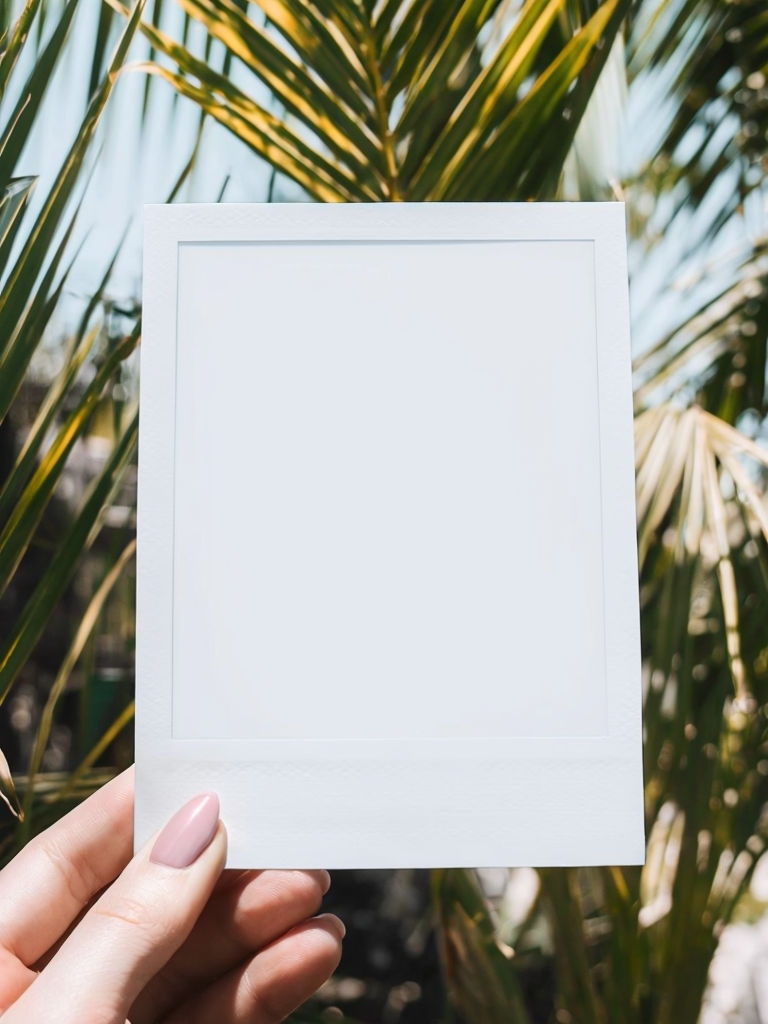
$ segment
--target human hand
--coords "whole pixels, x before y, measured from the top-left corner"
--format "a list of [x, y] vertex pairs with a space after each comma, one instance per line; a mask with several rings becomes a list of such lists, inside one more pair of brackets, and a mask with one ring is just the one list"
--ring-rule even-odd
[[325, 871], [224, 871], [227, 835], [218, 817], [218, 801], [213, 794], [197, 798], [175, 815], [157, 838], [132, 858], [133, 770], [124, 773], [35, 839], [0, 873], [0, 1012], [3, 1024], [97, 1024], [168, 1024], [276, 1024], [310, 996], [333, 971], [339, 962], [343, 925], [332, 915], [314, 916], [331, 881]]

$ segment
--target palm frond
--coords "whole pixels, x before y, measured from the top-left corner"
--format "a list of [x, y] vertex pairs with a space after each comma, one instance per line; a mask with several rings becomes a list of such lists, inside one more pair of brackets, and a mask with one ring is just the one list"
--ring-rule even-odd
[[[194, 55], [187, 46], [146, 22], [142, 27], [152, 47], [165, 61], [151, 68], [309, 194], [320, 201], [510, 199], [554, 195], [577, 126], [627, 10], [629, 0], [604, 0], [587, 19], [571, 24], [569, 0], [526, 0], [491, 54], [477, 41], [499, 13], [500, 0], [467, 0], [457, 9], [428, 0], [388, 4], [370, 14], [365, 6], [291, 0], [262, 0], [257, 4], [267, 21], [264, 28], [234, 0], [179, 0], [186, 14], [223, 45], [227, 54], [275, 97], [285, 114], [276, 115], [263, 102]], [[544, 121], [559, 128], [541, 133]], [[118, 0], [109, 0], [115, 10], [126, 10]]]
[[[0, 421], [5, 426], [29, 367], [44, 338], [46, 328], [56, 312], [75, 258], [70, 247], [91, 145], [142, 14], [143, 1], [136, 4], [123, 28], [113, 55], [90, 100], [83, 122], [33, 221], [28, 224], [29, 200], [37, 177], [18, 173], [46, 92], [67, 51], [67, 42], [79, 2], [71, 0], [58, 11], [50, 10], [51, 25], [43, 27], [46, 4], [29, 0], [14, 24], [5, 26], [5, 47], [0, 57], [0, 93], [9, 89], [19, 98], [0, 129], [0, 360]], [[117, 366], [136, 347], [138, 333], [115, 346], [80, 396], [80, 372], [90, 355], [96, 334], [89, 323], [100, 298], [97, 294], [88, 306], [60, 373], [52, 384], [9, 472], [0, 483], [1, 561], [0, 598], [7, 598], [26, 553], [38, 541], [40, 521], [78, 439], [83, 438], [92, 413]], [[136, 427], [135, 421], [123, 432], [66, 533], [60, 546], [17, 619], [6, 624], [0, 657], [0, 704], [6, 698], [44, 630], [55, 605], [99, 531], [104, 508], [135, 451]], [[0, 785], [2, 799], [17, 813], [12, 781], [3, 776]], [[27, 66], [24, 81], [15, 81], [15, 72]], [[55, 423], [59, 427], [51, 446], [45, 449]]]
[[445, 974], [453, 1002], [468, 1024], [483, 1024], [506, 1021], [510, 1024], [528, 1024], [529, 1020], [524, 998], [516, 975], [498, 942], [485, 900], [472, 874], [462, 871], [446, 870], [433, 873], [433, 903], [440, 925], [441, 956]]

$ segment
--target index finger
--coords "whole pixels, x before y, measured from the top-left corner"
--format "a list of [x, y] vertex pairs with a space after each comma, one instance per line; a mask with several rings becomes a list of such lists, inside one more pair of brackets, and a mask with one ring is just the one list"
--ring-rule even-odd
[[63, 935], [97, 893], [116, 878], [131, 859], [133, 838], [133, 768], [117, 777], [51, 827], [32, 840], [0, 874], [0, 945], [29, 967], [35, 964]]

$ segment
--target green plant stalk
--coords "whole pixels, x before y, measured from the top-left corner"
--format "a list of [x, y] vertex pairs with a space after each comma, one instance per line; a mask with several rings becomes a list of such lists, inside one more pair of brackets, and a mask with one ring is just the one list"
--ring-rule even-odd
[[29, 200], [38, 179], [32, 175], [11, 180], [3, 187], [0, 199], [0, 277], [4, 273]]
[[375, 48], [375, 40], [369, 26], [365, 28], [361, 48], [361, 53], [369, 74], [375, 106], [376, 128], [385, 164], [384, 191], [383, 199], [395, 202], [402, 200], [393, 136], [389, 124], [389, 112]]
[[22, 51], [32, 25], [40, 7], [41, 0], [27, 0], [25, 7], [16, 22], [7, 44], [4, 36], [2, 41], [4, 45], [0, 59], [0, 99], [4, 97], [5, 90]]
[[6, 699], [17, 673], [27, 660], [44, 628], [52, 609], [66, 587], [83, 552], [89, 548], [99, 531], [101, 514], [106, 502], [119, 484], [126, 469], [135, 454], [138, 428], [138, 414], [136, 414], [110, 456], [101, 474], [94, 482], [82, 508], [51, 562], [46, 573], [31, 596], [13, 633], [5, 639], [0, 652], [0, 705]]
[[[66, 225], [61, 241], [47, 263], [36, 288], [32, 290], [22, 318], [16, 323], [8, 325], [8, 333], [2, 337], [3, 347], [0, 351], [0, 420], [4, 419], [9, 411], [45, 329], [60, 299], [74, 261], [72, 258], [56, 282], [60, 264], [66, 253], [77, 218], [78, 208]], [[2, 300], [6, 293], [5, 289], [0, 299], [0, 320], [2, 317]]]
[[34, 471], [35, 462], [55, 419], [60, 413], [80, 370], [98, 337], [98, 326], [87, 331], [91, 318], [102, 297], [116, 260], [116, 252], [98, 288], [88, 303], [65, 354], [61, 371], [51, 385], [25, 440], [24, 444], [8, 477], [0, 489], [0, 523], [6, 522], [11, 513], [11, 509]]
[[548, 903], [553, 919], [556, 961], [559, 979], [559, 987], [564, 1009], [580, 1024], [612, 1024], [605, 1017], [595, 992], [585, 943], [582, 908], [578, 892], [578, 881], [575, 869], [544, 869], [539, 872], [544, 897]]
[[51, 447], [40, 462], [30, 481], [17, 501], [0, 535], [0, 591], [7, 586], [34, 536], [35, 530], [54, 492], [74, 445], [83, 434], [108, 382], [112, 377], [116, 368], [134, 349], [137, 343], [137, 336], [129, 336], [116, 346], [102, 365], [77, 406], [62, 425]]
[[75, 791], [77, 785], [98, 759], [123, 730], [133, 720], [135, 713], [135, 701], [130, 701], [106, 730], [71, 775], [67, 782], [56, 794], [56, 800], [65, 800]]
[[440, 870], [432, 873], [433, 903], [439, 926], [441, 962], [447, 985], [453, 1001], [468, 1024], [529, 1024], [529, 1017], [514, 967], [501, 951], [496, 940], [495, 929], [483, 896], [469, 872], [461, 870]]
[[[135, 539], [128, 543], [104, 577], [89, 603], [49, 692], [37, 730], [27, 774], [27, 783], [23, 801], [23, 808], [28, 823], [37, 778], [53, 724], [55, 711], [67, 683], [81, 655], [85, 645], [95, 629], [106, 601], [126, 565], [135, 556], [136, 544]], [[21, 825], [19, 839], [22, 844], [29, 836]]]

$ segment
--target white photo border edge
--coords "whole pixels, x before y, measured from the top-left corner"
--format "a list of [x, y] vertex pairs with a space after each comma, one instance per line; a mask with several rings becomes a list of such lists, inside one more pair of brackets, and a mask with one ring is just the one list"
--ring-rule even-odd
[[[623, 204], [554, 204], [203, 205], [146, 207], [140, 453], [138, 600], [142, 622], [137, 641], [138, 702], [136, 735], [137, 779], [136, 843], [140, 844], [185, 798], [205, 789], [218, 789], [230, 831], [230, 863], [236, 866], [421, 867], [482, 866], [478, 846], [515, 848], [517, 864], [590, 864], [596, 840], [611, 863], [640, 863], [644, 856], [642, 812], [640, 649], [638, 615], [628, 616], [626, 595], [637, 589], [637, 555], [625, 541], [635, 522], [626, 250]], [[607, 735], [587, 738], [449, 740], [259, 741], [256, 759], [252, 741], [174, 739], [171, 726], [175, 343], [179, 244], [256, 241], [485, 240], [586, 240], [594, 242], [600, 417], [614, 427], [600, 432], [601, 479], [613, 482], [602, 490], [602, 523], [605, 565], [606, 673], [621, 682], [610, 689]], [[385, 801], [419, 850], [419, 860], [402, 863], [403, 832], [393, 836], [389, 818], [371, 812], [364, 795], [372, 791]], [[440, 856], [440, 837], [423, 836], [419, 808], [426, 799], [452, 840], [454, 855], [449, 864]], [[312, 816], [327, 788], [346, 793], [336, 816]], [[300, 820], [284, 820], [274, 794], [288, 790], [305, 811]], [[285, 849], [298, 849], [309, 829], [317, 864], [303, 863]], [[262, 835], [264, 822], [280, 820], [282, 836]], [[542, 829], [542, 819], [557, 815], [558, 829]], [[252, 864], [253, 837], [258, 835], [259, 864]], [[627, 789], [638, 793], [636, 804], [626, 805]], [[415, 794], [413, 769], [418, 762], [419, 787]], [[152, 519], [141, 512], [152, 501]]]

